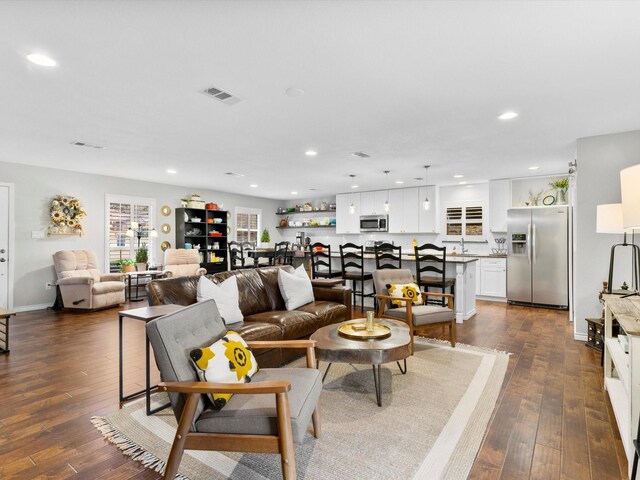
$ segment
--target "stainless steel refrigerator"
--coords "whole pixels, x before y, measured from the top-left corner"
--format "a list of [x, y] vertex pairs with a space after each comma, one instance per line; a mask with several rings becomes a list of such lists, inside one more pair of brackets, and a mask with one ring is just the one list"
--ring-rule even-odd
[[568, 206], [549, 207], [517, 208], [508, 210], [507, 237], [508, 248], [507, 269], [507, 299], [509, 303], [563, 309], [568, 309], [569, 301], [569, 215], [570, 211]]

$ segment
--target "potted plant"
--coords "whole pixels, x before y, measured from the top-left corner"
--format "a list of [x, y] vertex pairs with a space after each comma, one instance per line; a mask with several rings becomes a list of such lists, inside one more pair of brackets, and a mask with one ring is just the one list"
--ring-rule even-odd
[[136, 270], [140, 272], [141, 271], [147, 271], [148, 253], [148, 249], [147, 245], [142, 244], [136, 253], [136, 260], [135, 258], [136, 266]]
[[121, 259], [120, 261], [121, 271], [122, 273], [133, 272], [135, 271], [135, 263], [133, 259]]
[[557, 191], [556, 202], [558, 204], [566, 204], [567, 202], [566, 193], [568, 189], [569, 185], [568, 178], [561, 178], [553, 180], [548, 184]]
[[264, 246], [268, 246], [268, 245], [270, 242], [270, 237], [269, 230], [266, 228], [264, 228], [262, 232], [260, 241], [263, 247]]

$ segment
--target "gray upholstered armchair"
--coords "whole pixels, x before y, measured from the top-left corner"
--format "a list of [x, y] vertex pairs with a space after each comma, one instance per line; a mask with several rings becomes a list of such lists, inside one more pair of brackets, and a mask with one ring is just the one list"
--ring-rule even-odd
[[[184, 450], [210, 450], [270, 453], [280, 454], [284, 479], [296, 479], [296, 471], [293, 442], [301, 443], [311, 419], [316, 437], [320, 436], [320, 423], [317, 403], [322, 390], [322, 380], [316, 365], [313, 340], [265, 341], [248, 341], [249, 348], [305, 348], [307, 353], [307, 368], [262, 368], [253, 376], [250, 383], [224, 384], [198, 381], [197, 373], [189, 358], [190, 350], [209, 346], [228, 332], [213, 300], [193, 304], [176, 312], [149, 322], [146, 327], [163, 383], [159, 385], [160, 390], [168, 392], [175, 415], [179, 423], [164, 474], [164, 479], [174, 479]], [[215, 411], [205, 394], [233, 393], [232, 397], [220, 411]]]
[[[415, 281], [410, 270], [406, 269], [381, 269], [373, 272], [373, 277], [376, 294], [380, 306], [378, 316], [402, 320], [406, 321], [410, 328], [411, 342], [411, 349], [413, 353], [413, 333], [428, 326], [437, 325], [449, 326], [451, 346], [455, 348], [456, 336], [456, 323], [453, 305], [453, 295], [433, 292], [421, 292], [425, 305], [412, 305], [412, 300], [406, 297], [398, 298], [390, 296], [387, 288], [387, 284], [407, 284]], [[447, 302], [446, 307], [440, 305], [426, 304], [428, 297], [446, 298]], [[389, 308], [392, 299], [403, 301], [406, 306], [401, 308]]]
[[125, 302], [125, 285], [122, 274], [101, 274], [97, 268], [97, 260], [94, 252], [89, 250], [74, 250], [70, 251], [59, 251], [52, 255], [57, 276], [57, 281], [65, 308], [86, 309], [90, 310], [111, 307]]

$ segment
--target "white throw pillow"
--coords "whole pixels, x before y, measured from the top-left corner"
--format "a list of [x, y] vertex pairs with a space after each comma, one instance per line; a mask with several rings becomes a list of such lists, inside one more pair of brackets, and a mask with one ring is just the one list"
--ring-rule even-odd
[[286, 307], [288, 311], [294, 310], [300, 306], [305, 305], [314, 301], [313, 288], [310, 280], [302, 264], [291, 274], [281, 269], [278, 271], [278, 282], [280, 291], [285, 301]]
[[243, 316], [239, 306], [239, 295], [236, 276], [232, 276], [219, 284], [216, 284], [204, 276], [199, 277], [197, 289], [197, 301], [200, 302], [210, 299], [215, 301], [221, 316], [225, 324], [228, 325], [243, 321]]

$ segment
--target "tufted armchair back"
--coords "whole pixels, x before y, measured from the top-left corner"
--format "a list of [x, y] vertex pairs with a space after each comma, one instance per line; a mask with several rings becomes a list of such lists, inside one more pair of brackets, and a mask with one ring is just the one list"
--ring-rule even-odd
[[167, 249], [165, 252], [164, 269], [167, 273], [168, 276], [175, 276], [173, 277], [185, 276], [202, 275], [206, 273], [206, 269], [200, 267], [200, 260], [199, 251], [192, 249]]
[[53, 257], [54, 261], [54, 265], [58, 279], [73, 277], [92, 277], [96, 282], [100, 281], [100, 273], [97, 267], [97, 259], [95, 253], [89, 250], [73, 250], [69, 251], [59, 251], [55, 253]]

